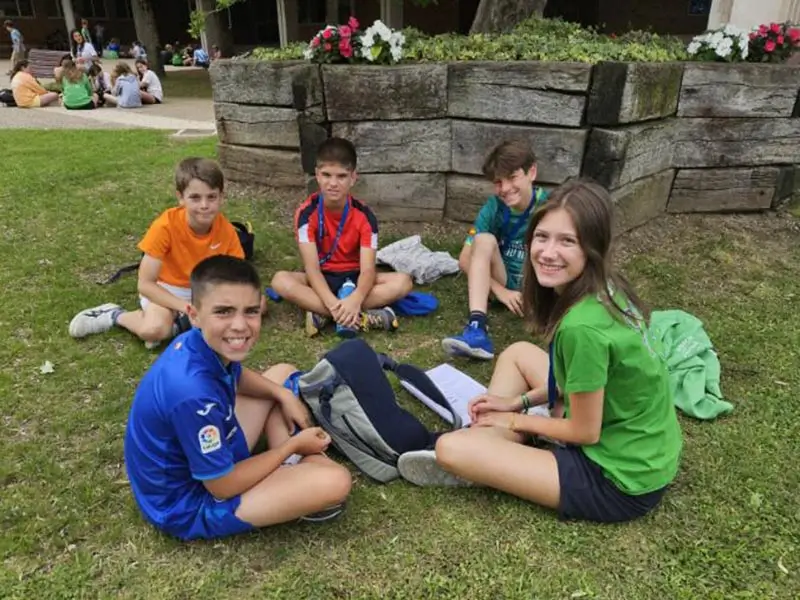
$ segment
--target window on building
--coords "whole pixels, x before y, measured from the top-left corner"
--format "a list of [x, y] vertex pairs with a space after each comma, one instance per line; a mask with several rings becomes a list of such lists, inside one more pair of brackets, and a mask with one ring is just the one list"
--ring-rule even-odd
[[115, 14], [116, 18], [123, 19], [132, 19], [132, 11], [131, 7], [130, 0], [115, 0]]
[[338, 19], [337, 24], [346, 24], [350, 16], [353, 15], [353, 4], [352, 0], [339, 0], [338, 5]]
[[30, 17], [34, 16], [33, 8], [31, 0], [0, 0], [0, 17]]
[[105, 4], [103, 0], [73, 0], [73, 10], [76, 18], [80, 19], [84, 18], [88, 19], [95, 18], [106, 18], [107, 14], [105, 8]]
[[60, 0], [46, 0], [43, 2], [45, 9], [45, 13], [47, 17], [52, 18], [63, 18], [63, 14], [61, 2]]
[[326, 0], [298, 0], [298, 24], [325, 24], [326, 20]]

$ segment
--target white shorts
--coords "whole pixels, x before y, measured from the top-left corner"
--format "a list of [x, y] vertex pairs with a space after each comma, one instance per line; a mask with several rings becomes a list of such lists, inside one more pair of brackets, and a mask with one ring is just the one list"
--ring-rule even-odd
[[[191, 302], [191, 292], [190, 288], [186, 288], [175, 286], [161, 282], [157, 282], [157, 284], [175, 296], [187, 302], [187, 304]], [[150, 300], [140, 295], [140, 305], [142, 310], [145, 310], [146, 308], [151, 302]]]

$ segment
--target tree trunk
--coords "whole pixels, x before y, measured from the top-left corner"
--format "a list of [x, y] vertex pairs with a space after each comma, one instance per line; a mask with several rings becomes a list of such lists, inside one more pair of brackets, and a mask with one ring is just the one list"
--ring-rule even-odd
[[542, 16], [548, 0], [480, 0], [471, 28], [469, 33], [501, 33], [508, 32], [521, 21], [533, 15]]
[[146, 49], [149, 66], [160, 78], [166, 76], [160, 53], [160, 45], [158, 32], [151, 0], [131, 0], [132, 13], [137, 37]]
[[211, 54], [211, 46], [217, 45], [222, 52], [222, 56], [228, 58], [234, 55], [234, 50], [233, 37], [228, 26], [228, 14], [227, 10], [216, 11], [217, 5], [216, 0], [199, 0], [197, 3], [197, 8], [206, 13], [205, 32], [207, 46], [206, 50]]

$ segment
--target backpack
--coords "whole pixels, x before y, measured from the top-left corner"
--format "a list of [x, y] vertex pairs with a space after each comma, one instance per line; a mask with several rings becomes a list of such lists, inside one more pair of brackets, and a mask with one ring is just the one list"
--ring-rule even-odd
[[430, 431], [413, 415], [398, 405], [394, 391], [384, 371], [391, 371], [402, 381], [407, 381], [453, 415], [452, 429], [462, 428], [461, 419], [442, 393], [422, 370], [410, 364], [398, 363], [386, 355], [377, 353], [363, 340], [355, 338], [343, 342], [327, 353], [314, 368], [298, 377], [299, 395], [308, 407], [317, 422], [331, 437], [332, 445], [364, 473], [377, 481], [385, 483], [398, 478], [397, 462], [401, 454], [409, 451], [433, 448], [440, 433]]
[[8, 107], [15, 107], [17, 106], [13, 96], [12, 90], [8, 89], [0, 89], [0, 103], [4, 104]]
[[[254, 242], [255, 234], [251, 223], [232, 222], [240, 241], [246, 260], [252, 260], [254, 255]], [[98, 281], [99, 284], [106, 285], [115, 282], [122, 276], [127, 273], [134, 272], [139, 269], [140, 263], [139, 262], [123, 266], [105, 280]]]

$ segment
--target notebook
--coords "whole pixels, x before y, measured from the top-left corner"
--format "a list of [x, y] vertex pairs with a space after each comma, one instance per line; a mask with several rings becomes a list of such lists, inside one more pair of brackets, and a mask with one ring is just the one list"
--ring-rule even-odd
[[[477, 396], [486, 392], [487, 388], [466, 374], [460, 371], [449, 364], [444, 363], [425, 372], [450, 403], [461, 418], [463, 427], [469, 425], [471, 421], [468, 411], [468, 403]], [[435, 412], [446, 421], [452, 424], [452, 417], [449, 412], [441, 407], [405, 380], [400, 383], [409, 393]]]

